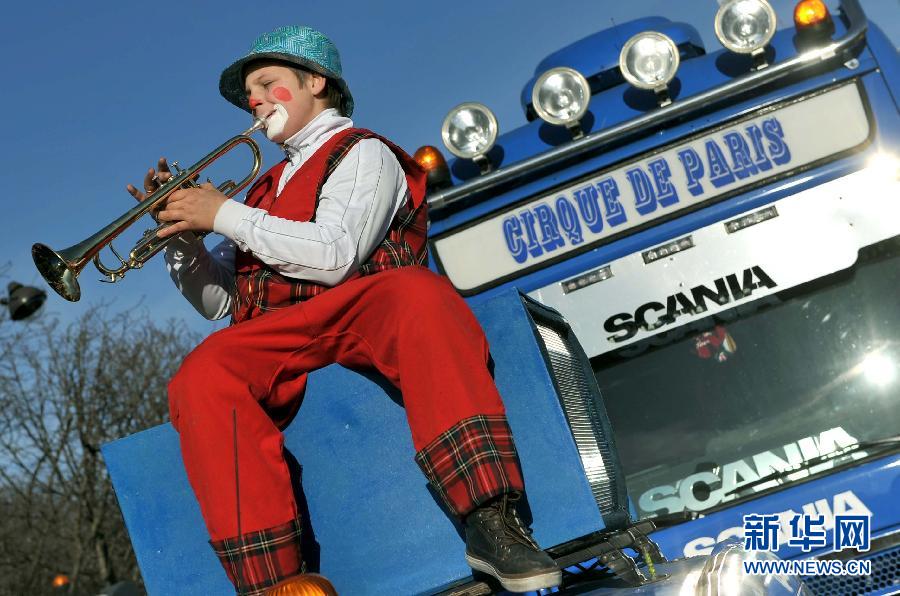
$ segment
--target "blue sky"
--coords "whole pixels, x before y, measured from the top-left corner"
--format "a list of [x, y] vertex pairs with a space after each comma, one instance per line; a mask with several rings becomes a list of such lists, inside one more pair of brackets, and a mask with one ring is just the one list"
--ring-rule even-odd
[[[31, 262], [30, 247], [36, 241], [61, 249], [84, 239], [133, 205], [124, 184], [137, 183], [161, 155], [188, 164], [248, 125], [248, 117], [219, 97], [217, 87], [220, 70], [245, 53], [257, 35], [284, 24], [308, 24], [330, 35], [342, 53], [345, 76], [356, 99], [355, 123], [385, 134], [410, 152], [425, 143], [440, 146], [440, 124], [448, 109], [464, 101], [482, 101], [495, 111], [503, 131], [525, 124], [518, 95], [540, 59], [562, 46], [615, 23], [653, 14], [691, 23], [699, 29], [709, 52], [721, 48], [712, 31], [716, 0], [557, 1], [509, 0], [437, 2], [344, 2], [340, 13], [334, 3], [320, 0], [252, 2], [222, 1], [185, 1], [157, 9], [158, 4], [130, 2], [31, 2], [5, 8], [0, 34], [6, 84], [0, 100], [7, 119], [0, 154], [0, 178], [7, 208], [0, 224], [0, 263], [9, 263], [5, 280], [44, 285]], [[110, 302], [114, 311], [142, 305], [150, 317], [182, 319], [189, 328], [204, 334], [221, 327], [198, 316], [171, 285], [160, 257], [114, 286], [99, 284], [92, 265], [81, 275], [82, 301], [71, 305], [50, 292], [45, 315], [70, 321], [93, 303]], [[896, 47], [900, 42], [900, 0], [861, 0], [868, 17], [886, 32]], [[789, 26], [794, 2], [774, 0], [781, 27]], [[268, 166], [279, 160], [279, 151], [260, 136]], [[121, 242], [118, 247], [126, 252], [131, 242]]]

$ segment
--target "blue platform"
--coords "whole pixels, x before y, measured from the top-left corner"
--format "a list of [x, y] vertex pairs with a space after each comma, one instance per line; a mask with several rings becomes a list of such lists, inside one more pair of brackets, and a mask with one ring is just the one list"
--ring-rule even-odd
[[[437, 503], [413, 458], [414, 451], [398, 392], [385, 383], [335, 365], [312, 373], [301, 412], [285, 433], [285, 445], [302, 465], [305, 496], [320, 553], [321, 572], [332, 580], [340, 594], [417, 594], [430, 592], [471, 574], [463, 558], [464, 544], [453, 521]], [[522, 295], [510, 290], [474, 309], [491, 343], [496, 384], [503, 396], [523, 466], [536, 539], [544, 546], [556, 545], [605, 527], [588, 484]], [[147, 588], [151, 595], [210, 595], [235, 593], [210, 547], [200, 513], [184, 472], [175, 431], [166, 424], [105, 445], [103, 452]]]

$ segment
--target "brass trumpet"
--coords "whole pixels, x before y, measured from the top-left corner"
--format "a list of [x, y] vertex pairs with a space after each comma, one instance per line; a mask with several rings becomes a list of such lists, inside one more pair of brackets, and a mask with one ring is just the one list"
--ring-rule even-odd
[[[252, 127], [228, 140], [190, 167], [182, 169], [173, 163], [177, 173], [143, 201], [104, 228], [81, 242], [63, 250], [55, 251], [43, 244], [37, 243], [32, 246], [32, 254], [36, 267], [47, 282], [58, 294], [67, 300], [74, 302], [80, 300], [80, 290], [77, 277], [90, 260], [105, 277], [102, 281], [115, 282], [124, 277], [126, 270], [142, 268], [143, 264], [166, 246], [174, 237], [158, 238], [156, 232], [172, 224], [165, 223], [146, 231], [130, 252], [127, 259], [123, 259], [111, 244], [114, 239], [141, 217], [161, 206], [172, 193], [179, 189], [197, 187], [196, 181], [200, 173], [216, 160], [241, 144], [248, 144], [253, 156], [253, 165], [249, 174], [238, 183], [228, 180], [216, 188], [231, 199], [255, 178], [261, 166], [261, 153], [258, 145], [249, 135], [265, 127], [265, 121], [257, 118]], [[121, 265], [113, 269], [106, 266], [101, 262], [99, 253], [107, 244]]]

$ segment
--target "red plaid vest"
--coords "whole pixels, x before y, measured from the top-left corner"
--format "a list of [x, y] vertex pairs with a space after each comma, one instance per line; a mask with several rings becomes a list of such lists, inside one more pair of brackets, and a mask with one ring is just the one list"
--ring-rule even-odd
[[[387, 235], [369, 257], [349, 279], [398, 267], [426, 264], [427, 204], [425, 200], [425, 173], [416, 162], [401, 149], [383, 137], [364, 129], [347, 129], [336, 134], [321, 147], [298, 169], [287, 183], [279, 196], [275, 197], [282, 172], [287, 162], [279, 163], [259, 178], [247, 194], [245, 204], [251, 207], [265, 209], [270, 215], [300, 221], [314, 221], [320, 193], [324, 183], [356, 142], [368, 138], [377, 138], [391, 149], [405, 172], [410, 194], [408, 204], [401, 208], [390, 225]], [[233, 303], [232, 323], [238, 323], [269, 311], [279, 309], [308, 299], [329, 290], [329, 286], [310, 281], [283, 276], [248, 252], [238, 250], [235, 258], [236, 290]]]

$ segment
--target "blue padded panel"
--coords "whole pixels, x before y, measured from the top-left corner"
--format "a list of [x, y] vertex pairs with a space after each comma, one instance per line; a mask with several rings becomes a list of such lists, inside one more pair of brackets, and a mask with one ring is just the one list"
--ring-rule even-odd
[[190, 596], [233, 594], [234, 590], [208, 543], [209, 538], [182, 463], [177, 433], [170, 424], [165, 424], [104, 445], [102, 451], [149, 595], [182, 594]]
[[[441, 510], [413, 459], [414, 451], [398, 392], [382, 381], [334, 365], [311, 374], [306, 397], [298, 417], [285, 432], [286, 446], [303, 466], [303, 486], [316, 538], [321, 548], [321, 570], [343, 594], [424, 594], [471, 574], [463, 559], [464, 545], [452, 520]], [[521, 296], [512, 290], [474, 308], [491, 344], [497, 385], [503, 395], [523, 466], [536, 537], [543, 546], [555, 545], [603, 528], [603, 522], [590, 491]], [[207, 542], [208, 538], [181, 463], [176, 434], [168, 424], [105, 445], [104, 454], [149, 594], [209, 595], [234, 593]]]

